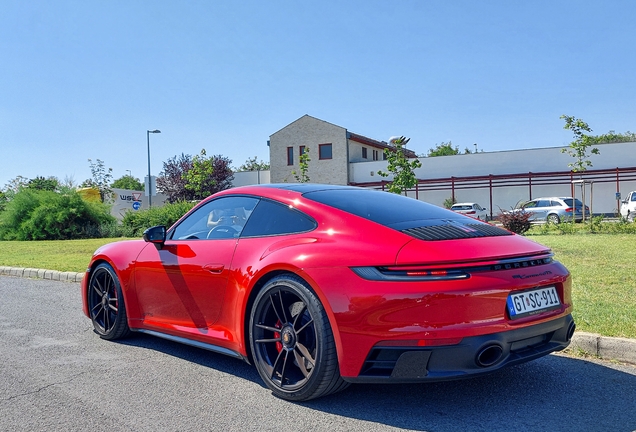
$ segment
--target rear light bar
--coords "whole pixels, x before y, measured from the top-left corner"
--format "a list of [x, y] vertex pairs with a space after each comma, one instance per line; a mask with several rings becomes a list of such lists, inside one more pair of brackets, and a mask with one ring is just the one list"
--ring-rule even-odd
[[475, 264], [469, 264], [461, 267], [445, 268], [435, 268], [431, 266], [403, 266], [351, 267], [351, 270], [363, 279], [375, 281], [400, 281], [404, 282], [460, 280], [470, 278], [472, 273], [502, 271], [533, 267], [548, 264], [553, 261], [553, 253], [543, 255], [502, 260], [494, 260], [490, 262]]

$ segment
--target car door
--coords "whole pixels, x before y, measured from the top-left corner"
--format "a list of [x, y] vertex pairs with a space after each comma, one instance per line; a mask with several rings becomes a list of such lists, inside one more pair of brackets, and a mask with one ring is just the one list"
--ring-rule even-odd
[[161, 329], [169, 328], [175, 331], [190, 331], [197, 329], [204, 331], [213, 325], [217, 320], [222, 307], [232, 262], [241, 227], [237, 216], [223, 221], [223, 214], [236, 214], [240, 208], [245, 214], [245, 220], [258, 199], [249, 197], [223, 197], [209, 202], [198, 208], [168, 233], [168, 238], [161, 249], [149, 244], [142, 252], [136, 262], [135, 279], [136, 292], [144, 325]]

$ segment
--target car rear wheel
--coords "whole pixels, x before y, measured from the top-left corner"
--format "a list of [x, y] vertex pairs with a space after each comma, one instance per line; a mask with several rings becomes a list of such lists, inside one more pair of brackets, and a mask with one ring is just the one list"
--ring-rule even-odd
[[314, 293], [301, 278], [291, 275], [282, 275], [270, 280], [257, 295], [251, 312], [249, 328], [250, 344], [255, 365], [261, 377], [276, 396], [292, 401], [300, 401], [309, 400], [342, 390], [349, 385], [340, 376], [333, 334], [324, 308]]
[[114, 340], [122, 338], [128, 335], [130, 331], [127, 322], [127, 317], [120, 282], [113, 268], [109, 264], [103, 263], [95, 268], [91, 273], [88, 289], [88, 304], [90, 315], [95, 331], [101, 338], [109, 340]]
[[548, 222], [554, 224], [558, 224], [560, 223], [560, 219], [558, 215], [556, 214], [549, 214], [547, 218]]

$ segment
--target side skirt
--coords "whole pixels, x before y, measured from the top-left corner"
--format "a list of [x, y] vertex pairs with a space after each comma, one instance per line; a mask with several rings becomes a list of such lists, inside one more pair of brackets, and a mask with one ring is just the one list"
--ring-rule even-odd
[[131, 331], [147, 334], [168, 340], [203, 349], [236, 358], [245, 361], [249, 363], [245, 357], [239, 353], [229, 349], [209, 344], [163, 333], [151, 330], [141, 329], [131, 329]]

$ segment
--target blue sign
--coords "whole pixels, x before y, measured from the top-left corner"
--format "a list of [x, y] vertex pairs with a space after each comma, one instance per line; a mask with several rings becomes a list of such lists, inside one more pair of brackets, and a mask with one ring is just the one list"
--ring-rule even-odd
[[620, 192], [616, 192], [616, 200], [621, 200], [621, 194]]
[[141, 202], [139, 201], [135, 201], [137, 202], [133, 202], [132, 207], [135, 210], [139, 210], [141, 206]]

